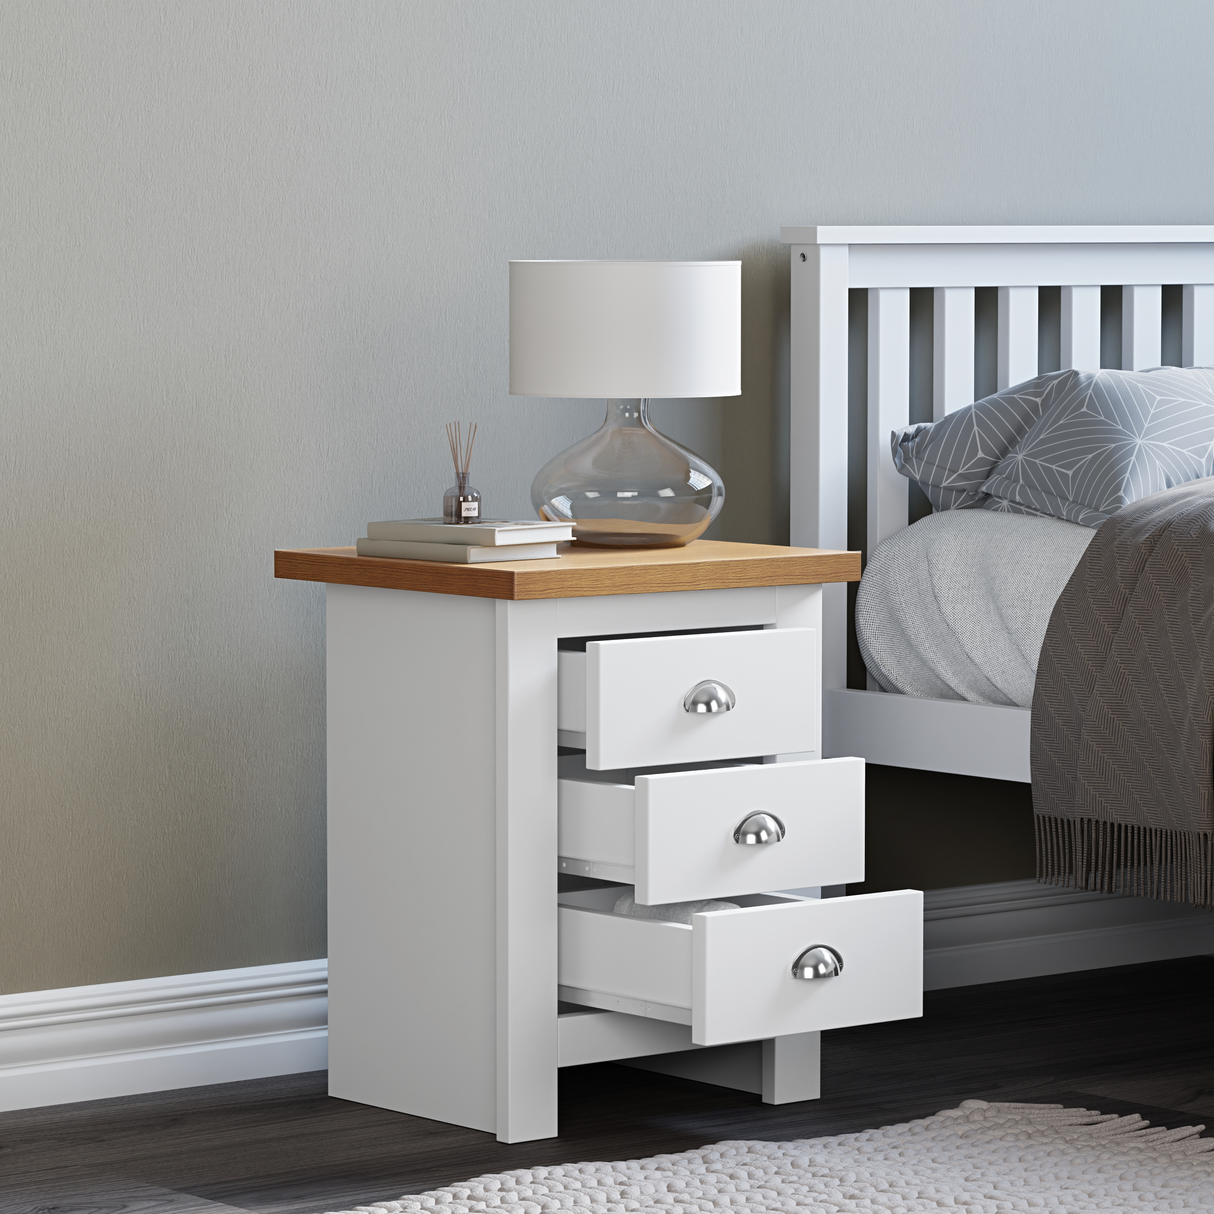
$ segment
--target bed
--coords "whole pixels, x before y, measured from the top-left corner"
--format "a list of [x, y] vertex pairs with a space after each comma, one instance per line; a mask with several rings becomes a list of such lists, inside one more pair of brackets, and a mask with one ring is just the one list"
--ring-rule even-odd
[[[923, 396], [922, 363], [930, 370], [930, 419], [939, 421], [989, 392], [1030, 380], [1041, 370], [1098, 368], [1111, 347], [1109, 324], [1120, 304], [1120, 367], [1138, 372], [1168, 362], [1190, 367], [1214, 364], [1214, 226], [1173, 227], [785, 227], [781, 239], [791, 247], [790, 494], [792, 544], [840, 549], [848, 546], [849, 515], [863, 511], [866, 555], [911, 522], [910, 482], [893, 466], [889, 435], [911, 422], [912, 379]], [[890, 693], [870, 671], [863, 686], [848, 686], [849, 613], [845, 587], [828, 590], [823, 603], [823, 754], [856, 755], [882, 765], [1029, 782], [1030, 709], [1023, 703], [1024, 670], [1011, 670], [1007, 678], [1022, 689], [1016, 695], [974, 693], [990, 702]], [[867, 419], [863, 476], [849, 456], [849, 345], [867, 355]], [[924, 329], [911, 321], [925, 299], [915, 288], [930, 288], [930, 357], [917, 357]], [[1073, 535], [1061, 543], [1078, 557], [1089, 537]], [[1011, 569], [1019, 534], [1008, 539], [1004, 564]], [[982, 364], [989, 348], [994, 382], [974, 388], [988, 373]], [[998, 546], [988, 557], [990, 572], [1001, 568]], [[1025, 539], [1018, 559], [1030, 561], [1033, 542]], [[856, 500], [856, 480], [866, 480], [864, 499]], [[1068, 555], [1058, 563], [1065, 581]]]

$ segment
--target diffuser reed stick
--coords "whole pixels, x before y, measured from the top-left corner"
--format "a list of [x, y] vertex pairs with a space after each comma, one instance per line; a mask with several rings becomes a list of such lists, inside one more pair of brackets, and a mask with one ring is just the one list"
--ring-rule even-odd
[[478, 428], [476, 423], [471, 424], [465, 444], [461, 438], [461, 422], [446, 423], [447, 435], [457, 478], [467, 478], [472, 450]]
[[469, 485], [470, 460], [478, 427], [477, 423], [471, 423], [465, 435], [460, 422], [446, 423], [446, 431], [456, 476], [456, 484], [444, 493], [443, 510], [444, 521], [450, 523], [477, 522], [481, 516], [480, 506], [481, 494]]

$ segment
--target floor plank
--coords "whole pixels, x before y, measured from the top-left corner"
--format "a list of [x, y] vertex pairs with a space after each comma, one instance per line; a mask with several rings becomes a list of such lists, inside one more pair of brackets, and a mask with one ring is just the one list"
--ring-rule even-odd
[[1214, 1039], [1207, 1014], [1214, 994], [1214, 959], [1200, 958], [928, 993], [924, 1019], [836, 1031], [823, 1038], [823, 1100], [775, 1107], [761, 1105], [759, 1097], [617, 1065], [582, 1066], [561, 1072], [561, 1137], [532, 1143], [500, 1145], [491, 1135], [329, 1098], [323, 1072], [0, 1114], [0, 1209], [17, 1214], [55, 1208], [55, 1214], [230, 1214], [316, 1214], [416, 1193], [492, 1171], [582, 1160], [619, 1159], [690, 1149], [725, 1138], [795, 1139], [848, 1132], [922, 1117], [970, 1098], [1058, 1103], [1141, 1115], [1168, 1127], [1214, 1121]]
[[88, 1170], [82, 1171], [60, 1166], [52, 1177], [27, 1177], [19, 1184], [4, 1184], [1, 1188], [4, 1214], [245, 1214], [244, 1209], [208, 1200], [195, 1195], [163, 1189], [126, 1178]]

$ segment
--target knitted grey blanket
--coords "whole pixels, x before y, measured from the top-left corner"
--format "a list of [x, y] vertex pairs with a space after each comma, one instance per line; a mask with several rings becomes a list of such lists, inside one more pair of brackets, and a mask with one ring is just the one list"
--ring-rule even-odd
[[1036, 828], [1038, 880], [1053, 884], [1214, 906], [1211, 840], [1214, 820], [1214, 477], [1145, 497], [1119, 510], [1100, 526], [1053, 609], [1038, 664], [1031, 719], [1031, 769]]

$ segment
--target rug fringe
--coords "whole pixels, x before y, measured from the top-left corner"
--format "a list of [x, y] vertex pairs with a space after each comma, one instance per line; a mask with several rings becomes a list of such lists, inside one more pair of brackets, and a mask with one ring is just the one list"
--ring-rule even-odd
[[992, 1110], [997, 1114], [1005, 1111], [1010, 1115], [1008, 1120], [1075, 1130], [1077, 1137], [1115, 1139], [1120, 1142], [1130, 1141], [1154, 1147], [1160, 1143], [1181, 1144], [1185, 1153], [1198, 1154], [1214, 1151], [1214, 1138], [1201, 1138], [1205, 1124], [1169, 1128], [1154, 1125], [1136, 1113], [1126, 1115], [1106, 1114], [1079, 1108], [1070, 1109], [1060, 1105], [1033, 1104], [966, 1100], [955, 1110], [943, 1110], [937, 1116], [964, 1114], [968, 1111]]

